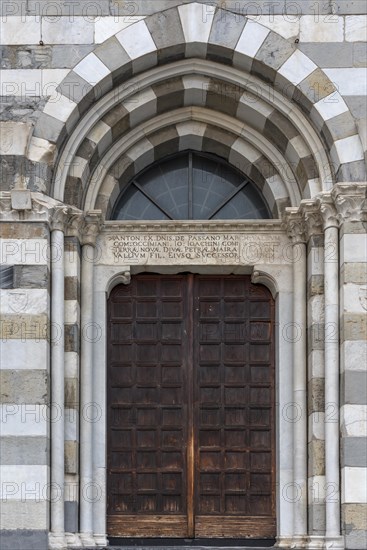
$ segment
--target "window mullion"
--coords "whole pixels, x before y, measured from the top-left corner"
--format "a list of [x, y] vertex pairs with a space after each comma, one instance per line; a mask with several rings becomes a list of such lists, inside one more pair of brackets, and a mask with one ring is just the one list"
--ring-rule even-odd
[[213, 216], [217, 214], [224, 206], [242, 190], [249, 182], [246, 179], [240, 186], [227, 196], [227, 198], [222, 201], [219, 206], [215, 208], [209, 216], [208, 218], [209, 220], [213, 218]]
[[139, 183], [135, 180], [133, 180], [132, 185], [133, 185], [149, 200], [162, 212], [171, 220], [173, 219], [171, 215], [161, 206], [159, 204]]

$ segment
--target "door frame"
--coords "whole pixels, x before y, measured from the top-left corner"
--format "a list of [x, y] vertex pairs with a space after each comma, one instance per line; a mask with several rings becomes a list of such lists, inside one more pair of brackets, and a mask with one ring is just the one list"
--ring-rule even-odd
[[[112, 511], [108, 514], [111, 537], [123, 538], [160, 536], [161, 530], [167, 531], [167, 537], [182, 538], [231, 538], [232, 534], [237, 532], [236, 538], [260, 538], [275, 537], [274, 531], [270, 536], [270, 532], [275, 526], [275, 478], [276, 474], [275, 463], [275, 336], [275, 300], [265, 285], [260, 285], [269, 292], [255, 297], [247, 284], [256, 289], [248, 274], [201, 274], [185, 272], [178, 275], [150, 273], [133, 274], [131, 285], [136, 277], [144, 279], [158, 281], [167, 277], [179, 281], [182, 292], [183, 308], [183, 319], [187, 337], [184, 341], [184, 347], [188, 354], [181, 366], [187, 373], [186, 385], [187, 411], [185, 423], [187, 431], [186, 439], [187, 445], [185, 467], [185, 499], [187, 503], [186, 514], [182, 510], [178, 516], [157, 512], [151, 515], [131, 511], [121, 515]], [[219, 280], [223, 284], [229, 277], [232, 281], [236, 278], [246, 278], [246, 300], [256, 299], [267, 300], [271, 308], [270, 318], [271, 324], [271, 354], [269, 366], [271, 373], [271, 415], [273, 419], [269, 427], [271, 436], [271, 514], [252, 516], [250, 510], [246, 513], [235, 515], [224, 513], [218, 516], [199, 511], [198, 492], [199, 475], [198, 464], [199, 426], [195, 423], [194, 418], [198, 419], [199, 412], [196, 408], [197, 390], [196, 377], [198, 373], [194, 366], [198, 351], [195, 328], [202, 318], [197, 312], [196, 305], [202, 296], [199, 291], [201, 281]], [[107, 300], [108, 321], [107, 334], [108, 361], [107, 368], [109, 373], [112, 349], [111, 338], [111, 325], [114, 321], [111, 316], [111, 307], [119, 301], [111, 301], [111, 294]], [[107, 422], [107, 460], [111, 459], [111, 431], [113, 424]], [[154, 534], [155, 523], [161, 514], [163, 522], [159, 532]], [[183, 529], [182, 517], [186, 517], [186, 532], [178, 536], [178, 530]], [[107, 395], [107, 417], [111, 419], [108, 398], [111, 394], [111, 386]], [[254, 537], [253, 533], [260, 524], [265, 531]], [[138, 299], [136, 285], [131, 300]], [[142, 532], [138, 533], [137, 524], [140, 520]], [[205, 523], [210, 520], [215, 522], [208, 528]], [[169, 534], [167, 523], [172, 525], [172, 533]], [[196, 521], [199, 527], [199, 534], [195, 534]], [[135, 317], [133, 313], [130, 323], [135, 324]], [[128, 532], [124, 534], [124, 520]], [[124, 286], [120, 284], [112, 289]], [[227, 294], [221, 294], [225, 300]], [[157, 299], [162, 295], [158, 292]], [[251, 321], [251, 316], [245, 318]], [[122, 534], [117, 534], [119, 528]], [[221, 322], [225, 319], [221, 317]]]
[[[287, 330], [292, 324], [293, 284], [292, 264], [275, 265], [270, 264], [221, 266], [216, 265], [192, 266], [186, 271], [205, 274], [251, 274], [251, 280], [254, 284], [259, 283], [264, 284], [271, 292], [275, 301], [275, 391], [276, 483], [276, 509], [277, 539], [279, 545], [287, 544], [292, 537], [294, 506], [296, 499], [294, 495], [293, 468], [293, 394], [292, 357], [293, 341], [291, 337], [287, 337]], [[106, 388], [107, 360], [107, 299], [111, 291], [117, 284], [129, 284], [131, 274], [149, 271], [164, 275], [178, 273], [184, 270], [182, 266], [168, 266], [152, 265], [138, 266], [102, 265], [96, 261], [94, 267], [94, 316], [97, 334], [93, 342], [93, 401], [97, 414], [92, 424], [94, 445], [93, 454], [93, 478], [92, 482], [95, 487], [95, 496], [93, 502], [93, 524], [95, 540], [106, 541], [106, 504], [107, 430], [106, 409], [107, 405]]]

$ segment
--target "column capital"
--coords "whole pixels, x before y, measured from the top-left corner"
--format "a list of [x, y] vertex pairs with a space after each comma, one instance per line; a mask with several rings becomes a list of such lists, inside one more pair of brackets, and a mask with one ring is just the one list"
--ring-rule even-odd
[[318, 200], [318, 207], [323, 221], [323, 225], [324, 229], [329, 229], [327, 228], [334, 227], [339, 228], [339, 223], [338, 214], [331, 194], [321, 196]]
[[50, 231], [59, 230], [65, 232], [67, 225], [69, 213], [69, 207], [62, 205], [58, 206], [54, 206], [50, 213]]
[[76, 237], [80, 238], [80, 236], [84, 220], [83, 212], [73, 207], [69, 208], [68, 216], [66, 234], [70, 237]]
[[302, 200], [300, 206], [300, 211], [303, 216], [305, 227], [305, 231], [307, 236], [307, 240], [316, 235], [323, 234], [323, 219], [321, 213], [317, 204], [314, 200]]
[[349, 184], [337, 184], [330, 193], [332, 197], [337, 211], [337, 215], [339, 223], [348, 222], [360, 222], [367, 221], [367, 183], [351, 183]]
[[81, 244], [84, 245], [89, 244], [87, 245], [95, 246], [96, 240], [99, 234], [100, 230], [102, 226], [102, 214], [101, 210], [90, 210], [84, 214], [84, 217], [80, 232], [80, 236]]
[[306, 226], [302, 214], [298, 208], [286, 208], [285, 217], [285, 226], [287, 233], [288, 237], [291, 239], [293, 244], [297, 244], [306, 243]]

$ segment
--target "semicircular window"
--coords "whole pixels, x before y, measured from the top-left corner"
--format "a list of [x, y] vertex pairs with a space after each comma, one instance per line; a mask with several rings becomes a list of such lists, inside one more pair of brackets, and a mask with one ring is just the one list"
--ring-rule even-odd
[[111, 219], [118, 220], [191, 220], [240, 219], [266, 219], [271, 217], [267, 206], [254, 184], [229, 165], [217, 157], [191, 152], [185, 152], [157, 163], [146, 169], [128, 183], [119, 196], [112, 213]]

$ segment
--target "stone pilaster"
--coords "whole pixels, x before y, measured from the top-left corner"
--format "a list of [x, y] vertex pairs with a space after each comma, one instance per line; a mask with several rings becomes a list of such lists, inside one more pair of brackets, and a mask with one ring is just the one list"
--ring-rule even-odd
[[82, 544], [77, 534], [79, 530], [79, 433], [80, 401], [79, 397], [80, 387], [80, 283], [81, 261], [80, 231], [83, 221], [83, 213], [75, 209], [69, 209], [65, 242], [65, 374], [65, 417], [67, 429], [65, 431], [65, 530], [69, 548], [80, 547]]
[[340, 302], [341, 328], [340, 332], [341, 416], [341, 443], [340, 450], [342, 494], [342, 531], [345, 536], [346, 548], [361, 549], [367, 547], [367, 540], [365, 520], [367, 513], [367, 470], [366, 466], [367, 444], [366, 416], [367, 412], [367, 250], [367, 223], [366, 212], [362, 209], [366, 199], [367, 184], [362, 184], [337, 185], [332, 193], [337, 210], [340, 227]]
[[322, 218], [315, 201], [302, 201], [300, 209], [304, 217], [307, 241], [307, 330], [308, 334], [307, 363], [308, 445], [308, 530], [310, 537], [310, 547], [318, 547], [324, 536], [325, 532], [325, 432], [324, 426], [325, 412], [324, 388], [325, 382], [324, 349], [324, 334], [325, 330], [324, 321], [324, 243]]
[[307, 314], [306, 305], [306, 245], [305, 224], [298, 209], [286, 209], [287, 231], [293, 246], [293, 324], [294, 328], [293, 349], [293, 403], [297, 414], [293, 426], [293, 481], [295, 494], [294, 513], [294, 522], [293, 539], [298, 548], [305, 548], [307, 544], [307, 409], [306, 391], [307, 387], [307, 373], [306, 350], [307, 346], [306, 327], [306, 318]]
[[81, 229], [82, 256], [81, 275], [81, 369], [80, 402], [81, 409], [80, 424], [80, 443], [81, 447], [80, 458], [80, 537], [84, 546], [92, 547], [96, 545], [93, 535], [93, 502], [90, 496], [94, 487], [93, 464], [93, 423], [90, 417], [93, 410], [93, 340], [95, 336], [94, 306], [93, 302], [94, 292], [93, 284], [94, 278], [94, 257], [96, 240], [101, 227], [101, 211], [90, 211], [85, 214]]

